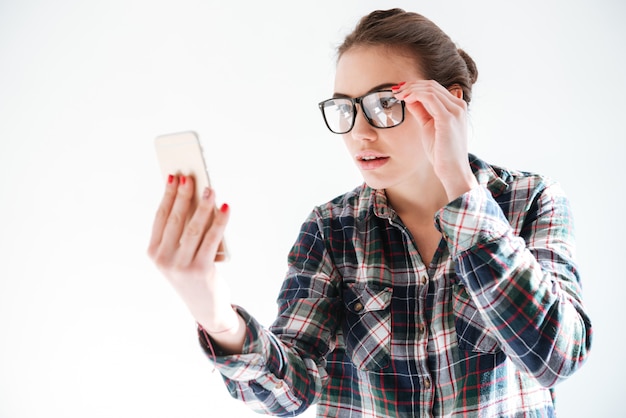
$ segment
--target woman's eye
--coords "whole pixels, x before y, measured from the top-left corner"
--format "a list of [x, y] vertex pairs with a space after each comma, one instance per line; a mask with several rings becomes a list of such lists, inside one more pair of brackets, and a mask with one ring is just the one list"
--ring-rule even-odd
[[379, 102], [380, 102], [380, 104], [381, 108], [386, 110], [389, 109], [399, 102], [398, 100], [392, 97], [387, 97], [389, 98], [381, 98]]

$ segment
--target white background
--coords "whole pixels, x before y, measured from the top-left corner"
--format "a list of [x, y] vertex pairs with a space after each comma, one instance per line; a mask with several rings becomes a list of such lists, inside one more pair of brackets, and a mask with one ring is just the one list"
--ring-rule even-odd
[[234, 299], [268, 326], [275, 312], [275, 298], [285, 270], [286, 254], [310, 208], [354, 187], [361, 179], [338, 138], [325, 130], [316, 103], [332, 94], [335, 47], [361, 16], [374, 9], [398, 6], [422, 13], [440, 25], [477, 63], [480, 74], [471, 107], [471, 151], [493, 163], [545, 173], [560, 180], [570, 197], [576, 219], [579, 260], [587, 306], [595, 325], [594, 348], [587, 365], [557, 388], [558, 411], [562, 417], [616, 416], [621, 410], [625, 364], [621, 357], [624, 267], [624, 185], [625, 123], [626, 7], [618, 0], [500, 2], [496, 1], [310, 1], [75, 1], [0, 0], [0, 417], [183, 417], [256, 416], [231, 399], [199, 349], [193, 322], [182, 303], [145, 256], [152, 218], [163, 189], [152, 142], [155, 135], [192, 129], [201, 135], [219, 201], [231, 204], [232, 215], [227, 234], [233, 259], [222, 269], [235, 288]]

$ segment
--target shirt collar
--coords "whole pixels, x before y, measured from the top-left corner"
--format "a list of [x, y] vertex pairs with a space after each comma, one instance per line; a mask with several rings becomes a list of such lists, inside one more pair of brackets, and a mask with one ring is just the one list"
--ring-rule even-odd
[[[468, 155], [470, 166], [480, 186], [487, 188], [493, 196], [497, 196], [506, 190], [509, 187], [506, 181], [507, 173], [503, 170], [489, 164], [472, 154]], [[368, 206], [371, 209], [358, 211], [366, 217], [371, 213], [383, 219], [391, 219], [395, 213], [388, 203], [384, 189], [372, 189], [364, 184], [361, 195], [365, 198], [360, 201]]]
[[471, 154], [469, 154], [469, 162], [472, 170], [480, 185], [488, 189], [493, 196], [498, 196], [508, 188], [508, 183], [506, 182], [507, 174], [505, 171], [500, 168], [491, 165]]

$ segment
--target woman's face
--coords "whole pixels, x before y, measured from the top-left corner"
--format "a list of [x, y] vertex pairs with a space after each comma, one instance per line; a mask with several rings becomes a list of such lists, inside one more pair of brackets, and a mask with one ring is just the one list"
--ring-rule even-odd
[[[371, 187], [377, 189], [388, 189], [406, 182], [419, 180], [421, 170], [425, 167], [426, 159], [420, 138], [420, 129], [416, 119], [406, 112], [404, 122], [397, 126], [385, 129], [374, 128], [365, 120], [361, 106], [357, 104], [357, 113], [354, 126], [350, 132], [342, 135], [349, 153], [359, 169], [366, 183]], [[400, 83], [424, 79], [415, 64], [415, 60], [392, 49], [376, 46], [359, 46], [346, 51], [340, 58], [337, 64], [335, 83], [335, 96], [359, 97], [376, 90], [388, 89]]]

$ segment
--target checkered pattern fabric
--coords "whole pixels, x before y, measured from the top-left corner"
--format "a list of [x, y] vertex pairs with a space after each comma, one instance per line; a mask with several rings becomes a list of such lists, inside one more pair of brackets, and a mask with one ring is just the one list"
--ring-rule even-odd
[[[411, 234], [388, 203], [384, 191], [362, 186], [314, 209], [305, 222], [289, 255], [288, 271], [278, 298], [279, 314], [267, 330], [242, 308], [238, 308], [248, 326], [243, 354], [230, 356], [209, 356], [225, 380], [229, 392], [260, 413], [293, 417], [314, 404], [320, 417], [551, 417], [555, 415], [553, 386], [573, 373], [585, 362], [591, 342], [591, 324], [582, 303], [579, 273], [574, 261], [574, 238], [569, 202], [558, 184], [540, 175], [498, 168], [470, 155], [470, 163], [480, 185], [440, 209], [434, 220], [443, 237], [430, 266], [423, 263]], [[209, 354], [211, 341], [200, 333], [201, 344]]]

